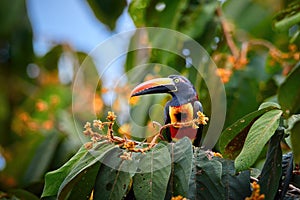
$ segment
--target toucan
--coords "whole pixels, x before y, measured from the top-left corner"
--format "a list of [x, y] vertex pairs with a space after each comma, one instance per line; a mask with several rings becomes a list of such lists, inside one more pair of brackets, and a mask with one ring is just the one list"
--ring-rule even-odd
[[[199, 111], [203, 112], [202, 105], [198, 99], [197, 93], [194, 87], [190, 81], [186, 78], [182, 76], [178, 75], [171, 75], [166, 78], [158, 78], [149, 80], [138, 85], [131, 91], [131, 97], [149, 94], [153, 94], [166, 93], [172, 96], [171, 100], [166, 103], [164, 110], [165, 120], [165, 124], [180, 122], [185, 122], [190, 121], [197, 117], [197, 112]], [[202, 135], [203, 125], [199, 124], [198, 128], [192, 127], [181, 127], [171, 126], [166, 129], [166, 138], [169, 142], [178, 140], [186, 136], [190, 138], [193, 142], [193, 146], [200, 146], [201, 139]]]

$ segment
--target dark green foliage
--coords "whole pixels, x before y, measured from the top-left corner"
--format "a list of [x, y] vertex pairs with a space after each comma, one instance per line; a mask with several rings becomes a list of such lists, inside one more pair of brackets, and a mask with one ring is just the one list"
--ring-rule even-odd
[[[34, 155], [34, 156], [24, 176], [24, 182], [35, 182], [39, 180], [44, 174], [53, 158], [55, 152], [55, 148], [57, 147], [59, 140], [58, 135], [51, 133], [50, 133], [45, 139], [38, 147], [36, 151], [38, 152]], [[38, 168], [35, 166], [39, 166]]]
[[274, 199], [277, 194], [278, 197], [278, 189], [280, 184], [280, 180], [282, 176], [282, 151], [280, 145], [280, 143], [283, 137], [284, 133], [284, 129], [279, 127], [271, 138], [268, 145], [267, 159], [266, 160], [263, 168], [261, 173], [259, 183], [261, 187], [261, 193], [265, 194], [265, 200], [270, 199], [270, 200]]
[[[115, 148], [115, 146], [111, 144], [103, 143], [105, 144], [100, 144], [96, 147], [90, 151], [87, 152], [84, 157], [81, 158], [76, 166], [74, 166], [61, 184], [57, 195], [59, 199], [65, 199], [74, 186], [82, 177], [82, 175], [86, 174], [91, 168], [92, 170], [94, 165], [96, 165], [97, 167], [102, 160], [106, 154], [107, 153]], [[97, 175], [93, 173], [89, 173], [90, 175], [94, 176]]]
[[115, 149], [108, 153], [105, 157], [101, 166], [97, 175], [95, 185], [93, 186], [94, 190], [94, 195], [93, 195], [95, 199], [121, 199], [129, 190], [131, 186], [131, 182], [132, 174], [134, 174], [137, 168], [137, 162], [133, 161], [124, 160], [120, 158], [123, 152], [121, 149]]
[[106, 25], [112, 30], [116, 29], [115, 28], [116, 22], [119, 17], [122, 13], [126, 5], [126, 0], [87, 0], [95, 15], [100, 21]]
[[141, 160], [139, 162], [137, 172], [133, 178], [133, 189], [136, 199], [164, 199], [168, 182], [169, 177], [171, 172], [171, 161], [169, 152], [167, 146], [159, 144], [148, 153], [144, 156], [141, 156]]
[[169, 146], [169, 150], [171, 157], [171, 162], [172, 168], [170, 176], [169, 181], [167, 192], [167, 197], [177, 196], [180, 195], [184, 196], [188, 196], [189, 192], [189, 177], [191, 176], [192, 168], [192, 157], [193, 159], [192, 145], [189, 139], [187, 138], [183, 138], [183, 139], [177, 142], [176, 144], [172, 143]]
[[188, 197], [192, 199], [243, 199], [248, 196], [250, 196], [250, 171], [244, 171], [236, 174], [233, 161], [215, 157], [209, 158], [211, 152], [206, 152], [199, 149], [195, 149], [192, 175], [190, 182], [190, 189]]
[[83, 147], [80, 149], [79, 149], [77, 153], [66, 163], [60, 168], [52, 172], [50, 172], [46, 175], [45, 179], [45, 183], [47, 187], [44, 188], [43, 194], [42, 198], [44, 196], [53, 196], [57, 194], [60, 186], [64, 180], [71, 171], [72, 167], [74, 167], [79, 161], [87, 152], [87, 150]]
[[239, 154], [244, 144], [239, 142], [245, 140], [249, 130], [252, 125], [260, 116], [269, 111], [278, 108], [278, 106], [279, 105], [267, 103], [269, 104], [264, 104], [264, 107], [258, 110], [251, 113], [240, 119], [223, 131], [220, 137], [219, 141], [220, 151], [230, 158], [233, 159]]
[[[138, 153], [133, 153], [132, 160], [124, 160], [120, 158], [124, 150], [117, 148], [112, 145], [105, 143], [101, 143], [96, 147], [91, 150], [87, 151], [82, 148], [74, 157], [61, 168], [46, 175], [46, 184], [43, 194], [43, 199], [52, 196], [56, 196], [60, 199], [70, 199], [80, 196], [85, 200], [94, 189], [93, 195], [94, 199], [121, 199], [131, 191], [136, 199], [164, 199], [179, 195], [195, 199], [201, 198], [210, 199], [239, 199], [250, 195], [250, 171], [244, 171], [236, 174], [233, 161], [211, 156], [212, 152], [208, 152], [195, 148], [192, 154], [193, 149], [189, 138], [184, 138], [176, 143], [168, 145], [164, 143], [160, 143], [144, 154]], [[58, 187], [53, 187], [62, 184]]]
[[[286, 2], [281, 0], [269, 1], [240, 1], [228, 0], [223, 3], [219, 1], [171, 0], [155, 1], [145, 0], [86, 0], [97, 19], [111, 30], [115, 29], [118, 18], [124, 11], [128, 12], [137, 28], [155, 27], [146, 31], [138, 31], [132, 36], [129, 50], [133, 50], [126, 55], [125, 71], [129, 72], [137, 66], [151, 63], [151, 65], [137, 69], [127, 77], [134, 84], [143, 81], [146, 75], [161, 76], [168, 76], [170, 71], [156, 68], [157, 64], [166, 65], [176, 73], [186, 76], [195, 85], [204, 108], [204, 112], [211, 120], [212, 100], [213, 94], [208, 89], [204, 76], [214, 76], [216, 72], [199, 74], [196, 68], [188, 66], [182, 52], [183, 48], [190, 48], [191, 41], [196, 41], [204, 47], [208, 55], [198, 54], [192, 58], [195, 65], [199, 64], [201, 59], [212, 57], [219, 68], [228, 70], [232, 73], [225, 84], [226, 94], [226, 114], [226, 120], [223, 132], [214, 150], [220, 151], [225, 159], [211, 156], [211, 152], [192, 147], [190, 140], [186, 138], [170, 144], [161, 141], [152, 149], [144, 153], [131, 152], [131, 160], [124, 160], [119, 157], [128, 151], [110, 143], [98, 143], [91, 151], [82, 147], [75, 153], [81, 144], [74, 126], [71, 112], [72, 92], [70, 85], [62, 85], [58, 77], [58, 62], [65, 53], [71, 54], [74, 63], [82, 64], [88, 55], [73, 50], [65, 44], [55, 46], [43, 56], [38, 57], [34, 54], [32, 29], [27, 12], [26, 0], [1, 0], [0, 8], [0, 158], [5, 157], [6, 165], [0, 173], [0, 199], [26, 199], [35, 200], [41, 195], [42, 199], [89, 199], [92, 193], [94, 199], [168, 199], [179, 195], [192, 199], [243, 199], [251, 195], [250, 182], [257, 178], [261, 191], [267, 199], [299, 199], [300, 177], [298, 168], [300, 163], [300, 106], [299, 21], [299, 0]], [[141, 141], [147, 134], [140, 127], [148, 124], [150, 119], [148, 113], [153, 104], [159, 102], [162, 106], [168, 99], [164, 97], [156, 96], [143, 99], [137, 104], [144, 107], [136, 107], [131, 109], [132, 120], [137, 124], [132, 127], [143, 138], [131, 137]], [[228, 34], [241, 55], [244, 46], [248, 44], [246, 55], [247, 63], [239, 69], [232, 65], [233, 52], [228, 40]], [[35, 78], [30, 77], [27, 71], [32, 64], [39, 69], [40, 75]], [[225, 33], [221, 21], [224, 17], [230, 33]], [[103, 105], [99, 118], [109, 109], [107, 105]], [[85, 122], [86, 110], [81, 110], [80, 119]], [[178, 33], [183, 38], [179, 40], [169, 32]], [[162, 116], [156, 110], [153, 116], [159, 116], [162, 124]], [[218, 9], [224, 10], [221, 17], [217, 14]], [[289, 145], [284, 150], [282, 144]], [[102, 89], [100, 80], [98, 89]], [[258, 171], [255, 175], [249, 172]], [[216, 126], [212, 123], [208, 126]]]
[[282, 112], [281, 110], [272, 110], [264, 114], [257, 120], [253, 123], [245, 140], [245, 142], [242, 149], [240, 153], [235, 160], [235, 166], [237, 171], [239, 171], [247, 169], [254, 164], [262, 150], [265, 145], [269, 140], [275, 132], [279, 125], [279, 120], [281, 116]]
[[300, 138], [300, 121], [297, 121], [293, 126], [293, 128], [291, 130], [291, 138], [292, 146], [294, 150], [294, 156], [295, 162], [299, 164], [300, 162], [300, 148], [299, 144]]
[[285, 113], [283, 114], [286, 116], [290, 116], [293, 114], [299, 113], [300, 106], [299, 101], [300, 103], [300, 83], [299, 79], [300, 73], [300, 63], [298, 63], [294, 68], [293, 70], [279, 88], [278, 95], [278, 101], [282, 108]]
[[[94, 187], [94, 185], [100, 165], [100, 161], [84, 171], [83, 170], [83, 174], [79, 175], [79, 177], [75, 179], [76, 182], [70, 186], [72, 186], [72, 188], [70, 192], [69, 191], [68, 199], [80, 199], [84, 200], [84, 199], [88, 200], [90, 199], [90, 195]], [[62, 199], [63, 199], [62, 195], [61, 195], [57, 198]]]
[[[156, 1], [134, 0], [129, 6], [129, 12], [135, 24], [138, 28], [143, 27], [147, 27], [168, 28], [168, 30], [176, 31], [180, 34], [185, 34], [184, 37], [188, 36], [195, 39], [203, 41], [203, 43], [208, 43], [206, 48], [210, 48], [210, 41], [214, 39], [212, 37], [216, 27], [211, 27], [208, 32], [205, 32], [206, 28], [215, 24], [214, 18], [214, 14], [217, 7], [217, 1], [201, 1], [197, 2], [187, 1], [174, 1], [170, 0], [160, 1]], [[178, 56], [182, 52], [169, 52], [168, 49], [175, 49], [179, 46], [184, 46], [175, 39], [170, 38], [166, 40], [171, 35], [167, 32], [156, 32], [157, 29], [152, 32], [148, 33], [150, 42], [153, 46], [151, 49], [152, 52], [148, 55], [148, 51], [141, 46], [139, 50], [128, 53], [125, 68], [127, 71], [131, 69], [145, 61], [145, 58], [152, 63], [158, 63], [170, 66], [179, 71], [183, 71], [185, 63], [185, 60]], [[134, 42], [140, 37], [146, 37], [141, 34], [136, 34], [132, 39], [131, 46], [138, 45]], [[193, 26], [189, 25], [192, 20], [193, 22]], [[141, 55], [146, 55], [143, 59]], [[146, 30], [144, 34], [148, 34]], [[144, 49], [144, 53], [140, 53], [143, 51]]]

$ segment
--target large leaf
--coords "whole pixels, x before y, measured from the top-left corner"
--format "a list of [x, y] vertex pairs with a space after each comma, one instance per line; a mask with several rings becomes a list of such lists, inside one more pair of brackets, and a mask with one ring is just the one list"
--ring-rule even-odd
[[168, 189], [167, 193], [168, 191], [169, 198], [180, 195], [183, 196], [187, 196], [188, 194], [189, 179], [191, 175], [192, 169], [192, 154], [193, 156], [192, 145], [190, 139], [185, 137], [177, 142], [173, 143], [169, 146], [169, 150], [171, 155], [172, 169], [169, 182]]
[[265, 103], [261, 105], [260, 109], [249, 114], [243, 117], [224, 130], [221, 135], [219, 139], [219, 145], [221, 153], [225, 155], [224, 156], [228, 157], [232, 159], [236, 157], [243, 147], [244, 141], [247, 135], [251, 125], [253, 124], [256, 119], [265, 113], [271, 110], [279, 108], [278, 107], [278, 105], [270, 103]]
[[24, 176], [24, 181], [26, 184], [37, 181], [41, 180], [41, 179], [48, 168], [59, 142], [59, 135], [55, 132], [51, 132], [39, 146], [36, 151], [36, 153], [33, 158]]
[[64, 199], [72, 189], [74, 185], [75, 184], [79, 181], [82, 175], [82, 174], [87, 173], [87, 170], [94, 165], [97, 164], [102, 161], [102, 160], [107, 153], [115, 148], [119, 148], [117, 146], [106, 142], [102, 142], [102, 143], [97, 144], [97, 146], [87, 152], [84, 157], [81, 158], [71, 170], [70, 172], [59, 187], [58, 196], [59, 199]]
[[87, 0], [95, 15], [100, 21], [106, 25], [112, 30], [115, 28], [115, 25], [118, 18], [122, 13], [126, 5], [126, 0]]
[[222, 170], [222, 181], [223, 185], [225, 188], [225, 199], [245, 199], [245, 197], [250, 196], [251, 191], [250, 190], [250, 185], [249, 181], [250, 177], [250, 172], [249, 170], [238, 173], [235, 172], [234, 162], [231, 160], [223, 159], [219, 159], [222, 164], [223, 169]]
[[293, 151], [294, 157], [295, 162], [299, 164], [300, 162], [300, 121], [297, 121], [294, 125], [292, 129], [291, 130], [291, 139]]
[[258, 182], [261, 187], [261, 193], [265, 195], [265, 199], [268, 200], [268, 199], [272, 200], [274, 199], [279, 187], [282, 171], [282, 152], [281, 148], [280, 143], [284, 134], [284, 130], [278, 128], [275, 133], [271, 138], [268, 147], [267, 157], [261, 173], [259, 182]]
[[300, 75], [300, 61], [297, 65], [282, 84], [279, 88], [278, 95], [278, 100], [286, 116], [287, 115], [291, 115], [298, 112], [300, 108], [300, 83], [299, 79]]
[[246, 171], [236, 174], [233, 161], [220, 158], [214, 157], [210, 159], [207, 157], [209, 153], [199, 149], [195, 149], [192, 175], [190, 179], [189, 199], [243, 199], [248, 196], [250, 196], [250, 185], [249, 181], [250, 177], [250, 172]]
[[103, 162], [106, 164], [101, 165], [100, 169], [98, 173], [95, 185], [94, 192], [94, 199], [97, 200], [104, 199], [102, 200], [111, 199], [121, 199], [126, 193], [130, 185], [132, 175], [135, 171], [137, 167], [137, 160], [134, 156], [131, 160], [124, 160], [119, 157], [123, 154], [123, 150], [119, 149], [115, 149], [107, 154]]
[[229, 82], [225, 85], [226, 91], [227, 108], [226, 113], [226, 118], [225, 127], [228, 127], [239, 119], [257, 109], [261, 103], [262, 99], [261, 98], [260, 92], [261, 87], [260, 83], [264, 83], [268, 78], [269, 75], [265, 72], [265, 59], [261, 57], [257, 56], [252, 56], [254, 57], [248, 58], [252, 60], [251, 61], [244, 70], [236, 70], [232, 75]]
[[85, 147], [81, 147], [75, 155], [66, 163], [60, 168], [54, 171], [50, 172], [47, 173], [45, 177], [45, 186], [42, 195], [42, 197], [53, 196], [57, 195], [59, 188], [61, 184], [67, 176], [72, 169], [73, 166], [85, 155], [87, 151]]
[[279, 125], [279, 120], [282, 114], [282, 110], [271, 110], [263, 115], [257, 120], [254, 123], [251, 127], [245, 141], [243, 148], [241, 152], [235, 160], [235, 166], [237, 171], [241, 171], [249, 168], [256, 160], [260, 154], [262, 150], [265, 145], [275, 132]]
[[96, 163], [84, 171], [84, 173], [81, 173], [77, 180], [78, 180], [74, 185], [68, 197], [69, 200], [76, 199], [84, 200], [89, 200], [93, 189], [95, 184], [95, 181], [101, 164], [102, 163], [98, 162]]
[[221, 181], [222, 177], [222, 164], [217, 160], [213, 159], [209, 160], [205, 151], [199, 150], [198, 147], [194, 153], [193, 165], [192, 172], [189, 185], [189, 190], [188, 199], [224, 199], [225, 195], [224, 192], [224, 188]]
[[169, 152], [167, 147], [161, 143], [159, 143], [153, 149], [142, 156], [139, 163], [137, 172], [133, 178], [133, 189], [135, 196], [137, 200], [142, 199], [155, 200], [164, 199], [166, 192], [169, 178], [171, 170], [171, 160]]

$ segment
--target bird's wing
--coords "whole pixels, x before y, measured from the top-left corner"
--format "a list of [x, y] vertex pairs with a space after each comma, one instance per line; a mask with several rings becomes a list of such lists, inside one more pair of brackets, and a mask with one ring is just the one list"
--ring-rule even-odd
[[197, 115], [198, 110], [199, 111], [203, 112], [203, 108], [202, 105], [199, 101], [195, 101], [193, 106], [194, 110], [194, 117], [198, 116]]
[[169, 106], [170, 102], [168, 101], [165, 106], [164, 110], [164, 114], [165, 124], [167, 124], [171, 122], [171, 120], [169, 114]]
[[[200, 146], [202, 136], [203, 126], [204, 125], [199, 125], [199, 127], [197, 131], [196, 137], [193, 142], [193, 145], [198, 147], [199, 146]], [[194, 118], [198, 117], [197, 116], [197, 112], [199, 111], [203, 112], [202, 104], [198, 101], [195, 101], [193, 106], [194, 114]]]
[[[165, 124], [171, 123], [171, 120], [169, 114], [169, 108], [170, 102], [168, 101], [165, 106], [164, 111]], [[168, 141], [169, 141], [173, 140], [171, 138], [171, 134], [169, 128], [166, 128], [168, 129], [164, 129], [166, 130], [164, 136]]]

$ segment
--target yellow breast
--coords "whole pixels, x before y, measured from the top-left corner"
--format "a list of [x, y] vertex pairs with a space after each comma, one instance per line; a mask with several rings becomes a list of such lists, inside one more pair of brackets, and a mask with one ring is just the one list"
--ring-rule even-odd
[[188, 103], [183, 105], [174, 107], [170, 106], [169, 107], [169, 114], [171, 122], [172, 123], [181, 122], [185, 122], [193, 120], [193, 107], [191, 103]]

